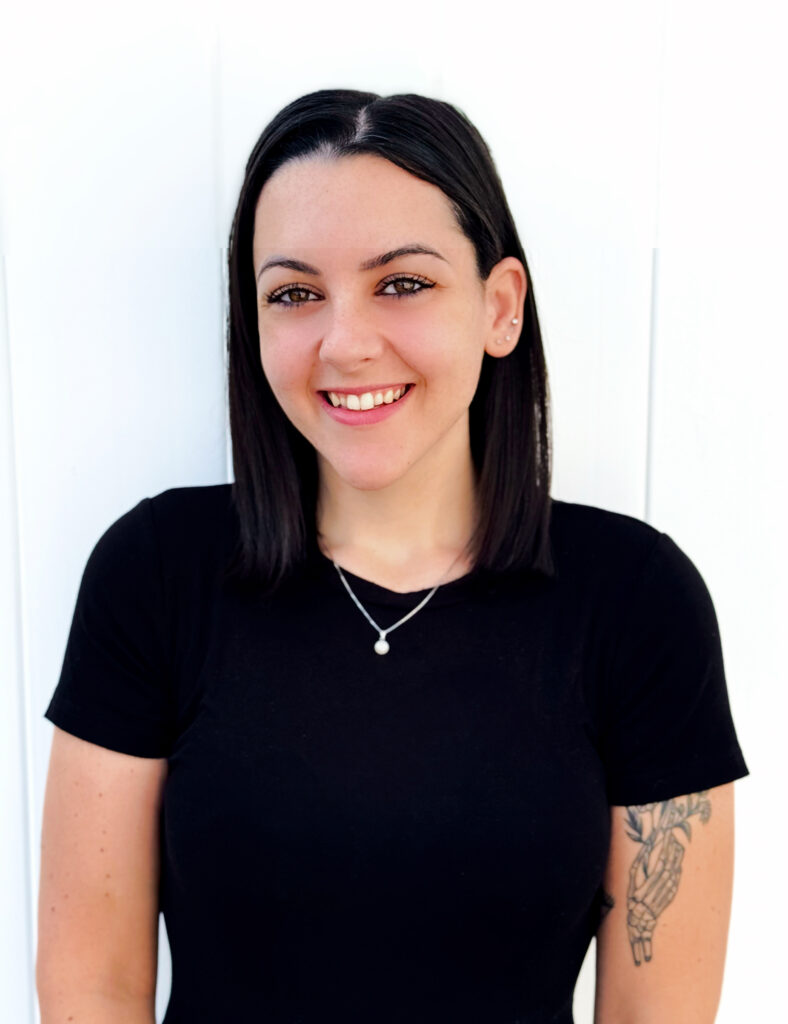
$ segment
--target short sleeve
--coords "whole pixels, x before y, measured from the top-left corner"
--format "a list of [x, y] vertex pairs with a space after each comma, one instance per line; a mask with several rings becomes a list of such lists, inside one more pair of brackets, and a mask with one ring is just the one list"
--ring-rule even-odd
[[163, 578], [151, 498], [145, 498], [108, 527], [88, 557], [80, 583], [60, 676], [44, 717], [66, 731], [88, 741], [124, 753], [146, 757], [167, 757], [172, 745], [174, 716]]
[[710, 593], [697, 567], [667, 534], [660, 533], [615, 623], [602, 745], [605, 764], [608, 803], [619, 806], [642, 804], [714, 788], [749, 774], [737, 737], [729, 702], [718, 623]]

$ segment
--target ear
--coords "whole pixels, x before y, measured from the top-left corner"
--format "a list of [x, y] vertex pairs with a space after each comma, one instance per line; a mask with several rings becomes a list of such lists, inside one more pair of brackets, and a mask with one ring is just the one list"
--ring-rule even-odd
[[519, 338], [522, 327], [523, 307], [528, 285], [527, 276], [522, 262], [515, 257], [505, 257], [494, 266], [485, 283], [485, 298], [487, 310], [487, 328], [484, 348], [486, 353], [495, 357], [506, 356], [513, 350]]

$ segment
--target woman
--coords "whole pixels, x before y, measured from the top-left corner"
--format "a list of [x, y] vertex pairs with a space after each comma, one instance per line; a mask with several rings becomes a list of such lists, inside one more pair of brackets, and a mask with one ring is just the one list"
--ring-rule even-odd
[[61, 677], [45, 716], [56, 725], [44, 812], [37, 976], [43, 1019], [153, 1020], [158, 911], [165, 915], [174, 968], [166, 1024], [202, 1021], [571, 1022], [574, 983], [592, 937], [597, 936], [596, 1021], [713, 1021], [720, 993], [731, 897], [734, 780], [748, 774], [731, 719], [714, 608], [698, 569], [667, 535], [632, 517], [551, 498], [547, 382], [532, 282], [498, 176], [482, 138], [457, 108], [425, 97], [324, 89], [291, 102], [265, 129], [248, 161], [230, 238], [229, 388], [235, 484], [171, 489], [136, 504], [101, 536], [84, 571]]

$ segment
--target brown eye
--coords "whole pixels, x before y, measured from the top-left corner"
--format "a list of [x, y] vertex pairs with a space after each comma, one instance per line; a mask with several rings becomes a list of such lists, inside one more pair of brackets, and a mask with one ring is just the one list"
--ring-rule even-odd
[[286, 303], [294, 303], [296, 304], [300, 301], [309, 301], [303, 298], [299, 299], [298, 296], [304, 296], [308, 294], [302, 289], [292, 289], [280, 295], [280, 299], [287, 295]]
[[310, 297], [316, 299], [320, 298], [310, 289], [298, 286], [288, 285], [280, 288], [271, 293], [267, 297], [268, 304], [278, 304], [284, 307], [299, 307], [307, 302], [311, 301]]
[[[424, 290], [434, 287], [434, 283], [425, 278], [410, 276], [400, 276], [383, 281], [383, 289], [380, 294], [393, 296], [399, 298], [411, 295], [415, 295]], [[390, 287], [394, 287], [394, 291], [387, 291]]]

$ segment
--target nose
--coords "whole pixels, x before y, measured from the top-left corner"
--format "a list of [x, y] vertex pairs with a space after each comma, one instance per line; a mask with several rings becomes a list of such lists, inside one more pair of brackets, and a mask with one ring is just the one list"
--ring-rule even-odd
[[351, 300], [332, 302], [319, 349], [320, 359], [345, 374], [350, 375], [366, 363], [378, 359], [383, 352], [384, 342], [374, 322], [374, 318], [360, 308], [360, 304]]

